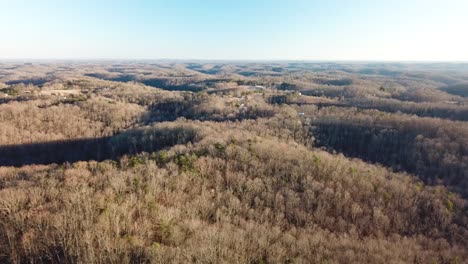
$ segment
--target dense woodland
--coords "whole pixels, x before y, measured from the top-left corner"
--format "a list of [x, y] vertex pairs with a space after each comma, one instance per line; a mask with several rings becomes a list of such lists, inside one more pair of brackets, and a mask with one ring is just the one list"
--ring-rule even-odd
[[468, 263], [468, 100], [466, 92], [468, 69], [467, 64], [333, 63], [280, 62], [276, 63], [135, 61], [89, 62], [55, 62], [42, 63], [0, 62], [0, 263]]

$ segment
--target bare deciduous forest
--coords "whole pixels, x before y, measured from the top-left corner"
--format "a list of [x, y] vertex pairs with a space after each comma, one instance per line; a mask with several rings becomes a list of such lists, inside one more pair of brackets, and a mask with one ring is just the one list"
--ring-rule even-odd
[[67, 62], [0, 62], [0, 263], [349, 263], [468, 263], [468, 63], [418, 63], [196, 62], [149, 61]]

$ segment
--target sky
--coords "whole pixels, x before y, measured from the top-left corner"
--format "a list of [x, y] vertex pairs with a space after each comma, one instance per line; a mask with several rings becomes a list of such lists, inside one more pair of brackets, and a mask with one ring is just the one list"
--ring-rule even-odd
[[282, 0], [72, 0], [0, 0], [0, 59], [190, 59], [213, 60], [316, 60], [405, 61], [468, 61], [468, 0]]

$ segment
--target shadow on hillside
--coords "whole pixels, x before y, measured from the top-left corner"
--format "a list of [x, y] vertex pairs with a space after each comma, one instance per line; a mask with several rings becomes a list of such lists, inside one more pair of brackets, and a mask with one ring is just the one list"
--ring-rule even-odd
[[55, 163], [59, 164], [67, 162], [86, 161], [91, 160], [102, 161], [108, 159], [115, 159], [127, 154], [130, 155], [142, 152], [151, 152], [178, 144], [185, 144], [196, 140], [196, 130], [180, 127], [175, 127], [173, 128], [161, 128], [141, 129], [129, 131], [110, 137], [92, 138], [72, 140], [66, 140], [27, 144], [0, 146], [0, 166], [19, 166], [37, 164], [50, 164]]
[[[315, 146], [342, 153], [349, 157], [359, 158], [367, 162], [378, 163], [396, 171], [408, 172], [415, 175], [427, 184], [434, 185], [442, 184], [446, 186], [452, 191], [460, 193], [463, 197], [468, 197], [468, 181], [466, 167], [466, 146], [450, 138], [451, 144], [442, 144], [429, 133], [423, 138], [417, 139], [422, 134], [419, 130], [406, 127], [397, 128], [375, 124], [369, 125], [364, 125], [348, 123], [337, 123], [315, 122], [313, 127], [311, 128], [315, 138]], [[444, 159], [438, 157], [453, 157], [452, 160], [458, 161], [449, 163]], [[435, 150], [437, 146], [444, 146], [439, 149]], [[441, 154], [435, 155], [436, 151]]]
[[5, 82], [8, 85], [15, 85], [23, 83], [25, 85], [31, 84], [33, 85], [40, 86], [46, 83], [51, 80], [45, 78], [31, 78], [27, 79], [24, 79], [12, 80]]
[[171, 83], [171, 79], [166, 79], [150, 78], [152, 79], [148, 79], [140, 80], [140, 82], [148, 86], [149, 86], [169, 91], [182, 91], [199, 92], [204, 90], [205, 88], [204, 86], [200, 84], [188, 83], [183, 83], [177, 84]]

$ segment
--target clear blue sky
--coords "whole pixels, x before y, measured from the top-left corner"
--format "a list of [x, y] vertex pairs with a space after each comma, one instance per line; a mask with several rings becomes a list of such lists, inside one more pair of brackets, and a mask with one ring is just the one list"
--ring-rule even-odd
[[320, 1], [308, 0], [151, 0], [100, 0], [0, 0], [0, 59], [26, 58], [39, 59], [151, 59], [165, 58], [180, 59], [253, 59], [340, 60], [445, 60], [468, 61], [468, 0], [324, 0]]

